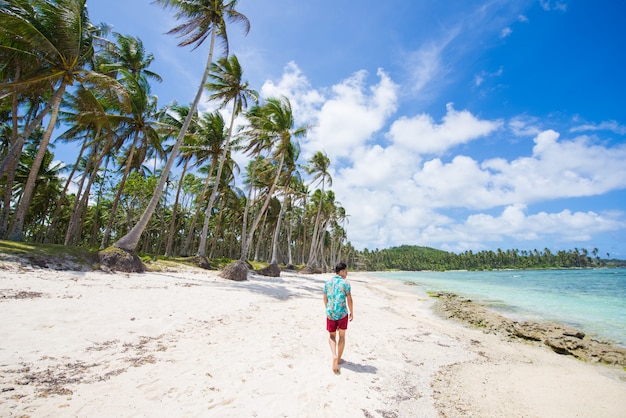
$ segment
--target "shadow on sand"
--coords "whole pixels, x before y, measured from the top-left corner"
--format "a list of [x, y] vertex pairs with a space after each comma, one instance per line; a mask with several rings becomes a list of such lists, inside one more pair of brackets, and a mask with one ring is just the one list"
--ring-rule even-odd
[[359, 373], [365, 373], [376, 374], [377, 370], [375, 366], [359, 364], [348, 361], [344, 361], [340, 366], [341, 369], [345, 369], [353, 371]]

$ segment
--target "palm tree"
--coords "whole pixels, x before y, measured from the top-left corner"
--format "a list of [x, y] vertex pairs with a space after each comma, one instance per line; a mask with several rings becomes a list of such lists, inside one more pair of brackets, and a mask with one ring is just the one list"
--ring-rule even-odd
[[210, 198], [206, 209], [206, 213], [197, 254], [198, 257], [206, 257], [206, 241], [208, 233], [208, 225], [221, 177], [224, 164], [230, 151], [230, 145], [235, 119], [247, 105], [249, 99], [256, 102], [258, 99], [258, 94], [253, 90], [249, 88], [249, 83], [242, 81], [243, 71], [236, 56], [233, 56], [221, 58], [211, 66], [211, 72], [209, 75], [211, 81], [205, 85], [208, 90], [213, 92], [210, 97], [211, 100], [221, 100], [221, 108], [225, 107], [229, 102], [233, 102], [230, 124], [224, 148], [220, 158], [216, 177]]
[[[177, 220], [179, 201], [184, 179], [190, 163], [196, 154], [195, 150], [199, 140], [196, 135], [199, 128], [197, 111], [189, 127], [185, 138], [185, 142], [181, 148], [179, 164], [183, 164], [183, 169], [178, 183], [173, 207], [171, 217], [165, 252], [165, 256], [171, 256], [172, 255]], [[174, 103], [164, 113], [162, 121], [168, 126], [172, 127], [173, 132], [177, 132], [182, 126], [186, 118], [189, 111], [189, 106], [181, 106]]]
[[200, 171], [206, 170], [206, 176], [202, 190], [196, 202], [197, 207], [194, 213], [181, 254], [181, 255], [186, 256], [190, 247], [198, 217], [205, 202], [207, 192], [214, 172], [226, 141], [225, 127], [225, 123], [220, 113], [216, 111], [211, 113], [205, 113], [200, 117], [196, 144], [189, 149], [189, 152], [194, 152], [197, 160], [197, 164], [200, 165], [210, 158], [210, 164], [208, 168], [202, 167]]
[[294, 127], [295, 123], [290, 101], [285, 96], [281, 99], [271, 98], [260, 108], [253, 109], [247, 114], [252, 128], [250, 132], [253, 138], [257, 137], [260, 142], [273, 144], [272, 156], [275, 161], [276, 172], [273, 181], [268, 190], [261, 208], [253, 222], [247, 237], [242, 234], [242, 246], [241, 261], [245, 261], [249, 246], [252, 242], [256, 229], [263, 218], [276, 189], [284, 167], [285, 160], [293, 148], [292, 140], [305, 136], [307, 132], [307, 126]]
[[164, 156], [164, 151], [161, 145], [161, 137], [158, 132], [161, 126], [158, 120], [159, 114], [157, 107], [157, 97], [150, 94], [150, 86], [143, 74], [136, 77], [126, 70], [120, 70], [123, 76], [121, 83], [126, 87], [132, 108], [130, 114], [120, 117], [120, 128], [118, 134], [122, 140], [130, 139], [130, 144], [123, 159], [125, 163], [121, 181], [114, 199], [107, 225], [104, 232], [101, 244], [102, 249], [107, 246], [117, 209], [124, 185], [132, 169], [140, 167], [147, 157], [150, 151], [155, 151]]
[[[55, 204], [60, 204], [59, 198], [61, 187], [61, 181], [60, 174], [64, 168], [61, 163], [55, 163], [53, 154], [47, 150], [36, 179], [32, 202], [26, 215], [28, 235], [36, 242], [42, 242], [47, 228], [49, 225], [49, 216], [50, 208]], [[30, 168], [37, 152], [39, 145], [38, 141], [28, 143], [23, 154], [16, 173], [16, 186], [18, 189], [23, 188], [30, 173]]]
[[[313, 174], [313, 181], [318, 180], [320, 181], [317, 183], [321, 185], [321, 196], [324, 197], [324, 187], [326, 183], [332, 186], [332, 179], [328, 171], [330, 160], [323, 152], [319, 151], [312, 156], [306, 169], [307, 169], [308, 174]], [[311, 244], [307, 263], [307, 267], [314, 269], [317, 267], [316, 257], [316, 253], [318, 245], [318, 236], [320, 224], [320, 218], [324, 198], [319, 198], [318, 208], [315, 220], [313, 233], [311, 239]]]
[[[291, 191], [291, 186], [299, 180], [299, 176], [296, 171], [297, 165], [297, 160], [299, 156], [299, 149], [293, 141], [287, 152], [285, 163], [285, 170], [283, 183], [281, 188], [283, 193], [283, 199], [280, 207], [280, 211], [278, 215], [273, 237], [272, 246], [271, 264], [278, 264], [278, 251], [279, 239], [282, 222], [286, 212], [290, 206], [292, 189]], [[291, 257], [288, 258], [291, 262]]]
[[[23, 229], [25, 218], [33, 193], [36, 179], [55, 126], [63, 95], [67, 87], [76, 82], [90, 82], [101, 85], [113, 85], [112, 79], [89, 69], [90, 61], [94, 54], [94, 36], [98, 30], [90, 23], [84, 0], [58, 0], [54, 1], [36, 0], [8, 0], [0, 13], [0, 48], [11, 51], [16, 56], [22, 57], [26, 61], [32, 62], [34, 56], [39, 64], [18, 80], [12, 83], [2, 85], [2, 90], [14, 91], [30, 84], [39, 85], [45, 81], [54, 92], [46, 108], [50, 113], [49, 121], [25, 186], [21, 200], [14, 216], [10, 239], [23, 240]], [[0, 165], [0, 174], [6, 168], [10, 160], [14, 157], [34, 128], [43, 118], [45, 112], [41, 112], [24, 131]]]
[[167, 33], [172, 34], [178, 34], [182, 39], [178, 46], [194, 45], [194, 49], [200, 46], [210, 36], [209, 54], [197, 93], [190, 107], [189, 113], [179, 133], [155, 190], [153, 196], [140, 219], [130, 231], [113, 245], [129, 252], [135, 251], [140, 238], [160, 200], [165, 184], [191, 121], [202, 95], [212, 62], [215, 42], [218, 37], [223, 41], [226, 54], [228, 56], [228, 40], [226, 28], [226, 20], [243, 23], [247, 35], [250, 26], [247, 17], [235, 10], [238, 0], [227, 1], [221, 0], [155, 0], [154, 3], [177, 10], [174, 17], [187, 20]]
[[[91, 187], [96, 179], [102, 161], [115, 145], [115, 139], [114, 130], [121, 117], [113, 112], [122, 109], [131, 109], [126, 96], [115, 97], [108, 93], [82, 85], [72, 94], [66, 94], [64, 105], [65, 110], [60, 113], [60, 118], [71, 127], [57, 138], [61, 140], [68, 141], [82, 139], [82, 143], [78, 157], [68, 177], [61, 197], [61, 201], [55, 210], [47, 238], [51, 237], [55, 232], [57, 222], [71, 182], [75, 173], [81, 169], [83, 173], [71, 212], [70, 221], [67, 228], [65, 244], [76, 243], [81, 229], [80, 221], [84, 218], [84, 211], [88, 206]], [[87, 155], [82, 157], [86, 151]]]
[[108, 43], [102, 55], [97, 60], [97, 69], [104, 73], [109, 73], [116, 78], [118, 70], [126, 70], [130, 72], [133, 77], [137, 78], [141, 75], [158, 82], [162, 82], [162, 78], [157, 74], [147, 69], [154, 60], [154, 56], [152, 53], [146, 54], [142, 40], [136, 37], [126, 36], [116, 33], [115, 34], [116, 43]]

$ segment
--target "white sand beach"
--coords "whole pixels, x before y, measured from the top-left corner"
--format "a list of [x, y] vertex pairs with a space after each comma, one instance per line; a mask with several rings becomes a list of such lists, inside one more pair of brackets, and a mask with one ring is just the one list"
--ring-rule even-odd
[[354, 320], [349, 326], [341, 374], [332, 373], [321, 291], [328, 274], [306, 276], [285, 272], [277, 279], [251, 274], [246, 282], [231, 282], [220, 277], [217, 271], [152, 272], [139, 274], [57, 271], [4, 262], [0, 268], [0, 417], [478, 417], [626, 417], [626, 373], [622, 368], [586, 363], [531, 344], [512, 342], [438, 317], [429, 310], [433, 302], [417, 288], [352, 272], [348, 275], [354, 300]]

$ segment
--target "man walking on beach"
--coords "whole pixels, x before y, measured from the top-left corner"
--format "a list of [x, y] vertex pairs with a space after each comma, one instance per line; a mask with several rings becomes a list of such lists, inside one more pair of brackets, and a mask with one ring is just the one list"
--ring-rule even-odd
[[347, 267], [345, 263], [341, 262], [336, 265], [335, 270], [336, 275], [324, 283], [324, 304], [326, 309], [327, 323], [327, 330], [329, 333], [329, 343], [333, 358], [332, 368], [335, 373], [339, 373], [339, 365], [345, 345], [345, 336], [349, 321], [353, 321], [353, 304], [350, 284], [346, 279], [347, 273]]

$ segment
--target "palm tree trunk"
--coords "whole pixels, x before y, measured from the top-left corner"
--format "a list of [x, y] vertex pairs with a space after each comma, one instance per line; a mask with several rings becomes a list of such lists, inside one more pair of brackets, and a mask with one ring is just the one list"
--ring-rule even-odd
[[72, 225], [68, 227], [68, 233], [66, 237], [66, 245], [77, 244], [81, 237], [82, 226], [83, 226], [89, 202], [91, 188], [97, 176], [101, 159], [101, 157], [92, 163], [91, 172], [85, 188], [75, 214], [73, 213], [74, 222], [70, 221]]
[[[204, 183], [202, 192], [197, 202], [197, 208], [195, 212], [190, 226], [187, 235], [183, 249], [181, 252], [181, 256], [187, 256], [192, 240], [195, 230], [195, 226], [197, 222], [198, 217], [201, 211], [202, 203], [204, 202], [210, 181], [211, 176], [209, 174], [206, 178]], [[215, 167], [216, 161], [212, 160], [210, 168], [208, 173], [213, 173]]]
[[[280, 162], [279, 162], [276, 176], [267, 194], [263, 205], [252, 225], [248, 235], [247, 243], [245, 247], [247, 249], [249, 244], [252, 243], [253, 236], [255, 231], [268, 208], [273, 194], [275, 190], [281, 174], [284, 161], [284, 154], [281, 154]], [[245, 253], [242, 250], [242, 256], [243, 258]]]
[[206, 243], [208, 232], [208, 226], [211, 215], [212, 209], [214, 203], [218, 188], [221, 182], [221, 176], [224, 164], [229, 154], [230, 142], [232, 135], [238, 100], [233, 100], [233, 110], [228, 135], [219, 163], [214, 184], [207, 208], [206, 208], [204, 224], [197, 253], [198, 257], [206, 257]]
[[[21, 200], [14, 217], [14, 220], [9, 239], [16, 241], [22, 241], [24, 237], [23, 234], [24, 221], [34, 193], [37, 177], [51, 138], [56, 122], [60, 108], [62, 97], [68, 83], [64, 79], [53, 97], [52, 104], [52, 110], [48, 126], [43, 136], [37, 153], [30, 170]], [[0, 167], [0, 173], [2, 172]]]
[[324, 195], [324, 183], [322, 180], [322, 187], [320, 195], [320, 201], [318, 206], [318, 210], [316, 216], [314, 227], [308, 261], [307, 262], [307, 266], [312, 267], [317, 267], [316, 256], [316, 242], [318, 234], [321, 211], [323, 203]]
[[[57, 101], [59, 106], [65, 89], [65, 85], [62, 92], [61, 89], [57, 90], [48, 104], [26, 127], [21, 135], [19, 136], [17, 141], [12, 145], [7, 154], [0, 164], [0, 175], [1, 177], [10, 165], [12, 161], [15, 161], [22, 149], [27, 139], [41, 123], [46, 115], [52, 110], [54, 110], [56, 106], [54, 105]], [[58, 116], [58, 107], [55, 112]], [[57, 116], [54, 116], [55, 122]]]
[[[8, 231], [8, 223], [10, 215], [10, 209], [12, 197], [13, 187], [16, 172], [17, 164], [20, 158], [21, 148], [19, 152], [13, 160], [9, 163], [6, 181], [2, 213], [0, 223], [0, 239], [5, 239]], [[18, 141], [18, 94], [14, 92], [12, 99], [12, 139], [11, 141], [12, 147], [15, 147]], [[19, 79], [20, 72], [19, 67], [16, 72], [16, 80]]]
[[180, 195], [182, 187], [185, 174], [187, 170], [188, 164], [190, 160], [186, 157], [182, 173], [179, 182], [172, 212], [171, 219], [167, 241], [165, 252], [165, 257], [170, 257], [172, 254], [172, 250], [175, 232], [176, 224], [177, 224], [176, 220], [179, 202]]
[[111, 230], [121, 195], [126, 181], [130, 172], [132, 161], [136, 148], [136, 144], [138, 137], [138, 132], [136, 132], [135, 137], [131, 146], [128, 157], [127, 157], [125, 169], [121, 180], [117, 190], [116, 195], [113, 201], [111, 209], [105, 230], [103, 236], [101, 244], [101, 248], [105, 248], [108, 244], [109, 239]]
[[271, 264], [278, 264], [278, 253], [279, 237], [282, 220], [284, 215], [287, 197], [285, 197], [285, 200], [281, 206], [278, 217], [275, 230], [274, 231], [272, 245], [272, 249]]
[[183, 142], [187, 131], [202, 95], [209, 74], [212, 61], [214, 47], [216, 34], [214, 27], [211, 32], [211, 40], [209, 54], [198, 90], [173, 147], [151, 199], [148, 205], [137, 224], [125, 235], [112, 245], [130, 252], [135, 251], [139, 242], [140, 238], [157, 206], [159, 202], [170, 171], [178, 154], [179, 149]]
[[87, 144], [86, 139], [81, 148], [79, 154], [73, 167], [66, 181], [64, 188], [58, 201], [54, 212], [52, 218], [50, 226], [45, 237], [45, 242], [49, 242], [56, 227], [63, 203], [66, 199], [67, 193], [72, 180], [83, 154]]
[[253, 187], [256, 168], [256, 164], [254, 164], [253, 169], [251, 174], [250, 185], [246, 202], [242, 219], [241, 245], [241, 250], [240, 261], [246, 261], [247, 257], [248, 243], [246, 238], [247, 236], [247, 230], [248, 214], [250, 209], [252, 198], [252, 191]]

